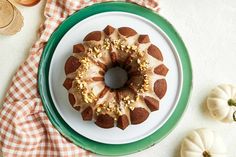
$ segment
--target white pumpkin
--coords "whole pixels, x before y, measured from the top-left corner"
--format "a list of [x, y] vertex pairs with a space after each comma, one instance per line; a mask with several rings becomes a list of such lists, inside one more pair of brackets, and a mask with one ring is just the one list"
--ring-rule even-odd
[[192, 131], [183, 141], [181, 147], [181, 157], [226, 157], [226, 148], [222, 141], [222, 140], [216, 133], [209, 129], [199, 129]]
[[227, 84], [223, 84], [216, 87], [216, 88], [211, 91], [207, 99], [207, 105], [210, 115], [214, 118], [223, 122], [231, 122], [236, 121], [236, 87], [232, 85]]

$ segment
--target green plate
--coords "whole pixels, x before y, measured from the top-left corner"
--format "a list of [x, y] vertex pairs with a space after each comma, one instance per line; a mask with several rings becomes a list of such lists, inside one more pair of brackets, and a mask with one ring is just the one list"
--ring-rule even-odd
[[[171, 130], [175, 127], [177, 123], [180, 119], [187, 106], [187, 103], [190, 95], [192, 84], [192, 72], [190, 59], [186, 48], [182, 40], [171, 24], [161, 16], [150, 10], [140, 6], [131, 3], [119, 2], [107, 2], [93, 5], [89, 7], [83, 9], [75, 13], [64, 21], [51, 36], [43, 52], [40, 63], [38, 75], [38, 84], [39, 92], [41, 96], [43, 103], [44, 108], [51, 122], [60, 133], [77, 145], [85, 149], [93, 152], [98, 154], [107, 155], [124, 155], [134, 153], [140, 151], [149, 147], [153, 145], [158, 142], [169, 134]], [[96, 14], [101, 13], [107, 12], [111, 12], [116, 11], [125, 12], [138, 15], [150, 21], [158, 26], [168, 37], [171, 41], [175, 47], [179, 56], [181, 62], [183, 73], [183, 83], [181, 92], [179, 100], [176, 107], [174, 111], [170, 117], [162, 127], [149, 136], [141, 140], [132, 143], [124, 144], [105, 144], [96, 142], [89, 139], [79, 134], [70, 127], [62, 118], [58, 112], [53, 102], [50, 94], [49, 85], [49, 79], [48, 81], [49, 73], [50, 63], [55, 50], [62, 37], [76, 24], [84, 19]]]

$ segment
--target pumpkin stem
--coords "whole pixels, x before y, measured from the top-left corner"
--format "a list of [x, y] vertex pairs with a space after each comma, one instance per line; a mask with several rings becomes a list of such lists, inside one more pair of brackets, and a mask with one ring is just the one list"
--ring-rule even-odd
[[235, 122], [236, 120], [236, 110], [233, 114], [233, 118]]
[[232, 99], [229, 99], [228, 101], [228, 105], [231, 106], [236, 106], [236, 100]]
[[202, 153], [203, 157], [211, 157], [211, 155], [206, 151], [205, 151]]

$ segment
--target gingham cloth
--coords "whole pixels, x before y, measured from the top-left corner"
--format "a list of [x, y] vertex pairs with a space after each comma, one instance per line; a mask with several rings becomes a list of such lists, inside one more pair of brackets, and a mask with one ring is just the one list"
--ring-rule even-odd
[[[44, 12], [46, 19], [44, 23], [40, 26], [39, 33], [39, 39], [31, 48], [29, 57], [26, 60], [19, 68], [14, 77], [6, 95], [3, 106], [0, 111], [0, 155], [5, 157], [12, 156], [20, 156], [24, 157], [33, 156], [64, 156], [62, 157], [71, 156], [91, 156], [92, 153], [82, 149], [63, 137], [53, 126], [50, 122], [43, 108], [37, 88], [37, 73], [41, 54], [50, 36], [61, 22], [76, 11], [87, 6], [100, 2], [109, 1], [107, 0], [47, 0]], [[157, 0], [126, 0], [129, 2], [133, 2], [151, 9], [157, 11], [159, 8]]]

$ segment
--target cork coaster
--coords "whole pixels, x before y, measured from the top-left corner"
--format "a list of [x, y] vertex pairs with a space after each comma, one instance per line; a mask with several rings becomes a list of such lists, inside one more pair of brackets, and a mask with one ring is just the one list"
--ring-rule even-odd
[[0, 28], [4, 27], [10, 24], [12, 20], [14, 15], [14, 11], [13, 7], [8, 1], [4, 0], [0, 0], [0, 20], [1, 18], [0, 23]]
[[11, 35], [15, 34], [20, 31], [23, 25], [23, 17], [17, 8], [12, 5], [9, 1], [5, 0], [0, 0], [1, 11], [0, 16], [1, 19], [5, 19], [3, 20], [1, 20], [0, 25], [3, 27], [0, 27], [0, 34], [7, 35]]

